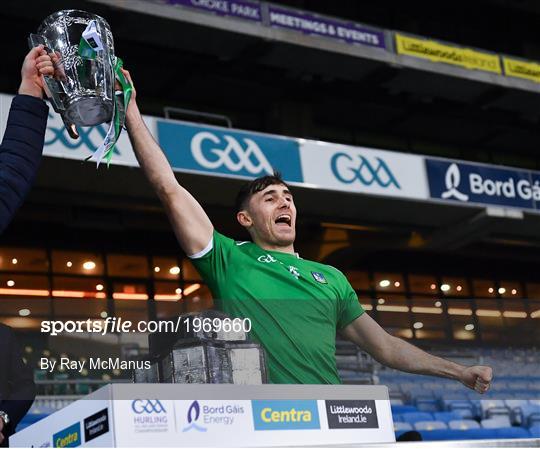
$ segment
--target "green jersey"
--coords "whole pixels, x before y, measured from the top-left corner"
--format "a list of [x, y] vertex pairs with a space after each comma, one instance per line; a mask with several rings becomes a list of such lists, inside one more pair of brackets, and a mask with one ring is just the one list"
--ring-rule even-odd
[[214, 231], [213, 240], [205, 250], [190, 257], [193, 263], [207, 283], [212, 293], [217, 308], [234, 318], [249, 318], [252, 324], [251, 337], [266, 349], [269, 379], [273, 383], [330, 384], [340, 383], [335, 360], [335, 330], [345, 327], [364, 312], [355, 293], [343, 273], [330, 266], [302, 259], [293, 254], [265, 250], [250, 242], [237, 242]]

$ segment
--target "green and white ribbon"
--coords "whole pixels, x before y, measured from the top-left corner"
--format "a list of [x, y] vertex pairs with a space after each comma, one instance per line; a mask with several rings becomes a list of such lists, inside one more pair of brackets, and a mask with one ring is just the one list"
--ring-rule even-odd
[[125, 122], [125, 115], [132, 93], [132, 87], [130, 83], [124, 75], [121, 70], [124, 61], [117, 57], [112, 57], [111, 60], [113, 67], [115, 78], [120, 85], [122, 90], [115, 93], [113, 107], [113, 117], [110, 123], [109, 129], [103, 142], [100, 146], [89, 159], [97, 161], [97, 168], [104, 159], [107, 163], [107, 167], [109, 165], [118, 140]]
[[[122, 59], [112, 55], [110, 62], [113, 72], [113, 78], [118, 82], [121, 87], [121, 91], [115, 91], [113, 105], [113, 116], [108, 131], [102, 144], [96, 150], [93, 155], [86, 159], [96, 160], [97, 168], [104, 159], [109, 167], [109, 165], [118, 140], [125, 122], [125, 115], [132, 93], [132, 87], [130, 83], [124, 75], [121, 70], [123, 63]], [[103, 45], [97, 31], [97, 25], [95, 21], [91, 21], [83, 33], [79, 43], [78, 53], [81, 58], [95, 60], [98, 54], [103, 51]]]

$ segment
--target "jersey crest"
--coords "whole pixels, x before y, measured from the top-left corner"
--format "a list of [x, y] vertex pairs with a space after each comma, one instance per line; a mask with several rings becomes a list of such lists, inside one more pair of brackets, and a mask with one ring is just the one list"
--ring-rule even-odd
[[319, 272], [314, 272], [312, 271], [311, 273], [314, 279], [318, 282], [324, 284], [328, 284], [328, 282], [323, 274]]

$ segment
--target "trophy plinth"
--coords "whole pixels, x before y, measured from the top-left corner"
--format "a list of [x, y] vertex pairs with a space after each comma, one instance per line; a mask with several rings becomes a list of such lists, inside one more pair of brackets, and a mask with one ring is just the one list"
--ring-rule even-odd
[[[152, 361], [149, 369], [139, 368], [132, 370], [132, 379], [133, 383], [159, 383], [159, 365], [157, 361]], [[144, 362], [147, 359], [141, 358], [140, 360]]]
[[180, 342], [166, 355], [161, 359], [162, 377], [161, 381], [165, 383], [219, 383], [242, 384], [262, 384], [267, 379], [264, 364], [264, 358], [260, 345], [250, 342], [195, 341]]
[[[155, 334], [150, 336], [150, 350], [153, 357], [157, 358], [159, 367], [159, 382], [164, 383], [177, 383], [188, 384], [195, 383], [262, 384], [267, 382], [267, 376], [264, 351], [260, 345], [249, 340], [247, 333], [242, 331], [223, 332], [223, 326], [217, 326], [218, 330], [203, 330], [191, 325], [199, 320], [210, 320], [214, 323], [218, 320], [231, 320], [228, 316], [222, 313], [213, 311], [200, 312], [183, 315], [178, 318], [184, 325], [174, 334]], [[149, 376], [140, 373], [133, 376], [135, 382], [139, 379], [144, 379]]]

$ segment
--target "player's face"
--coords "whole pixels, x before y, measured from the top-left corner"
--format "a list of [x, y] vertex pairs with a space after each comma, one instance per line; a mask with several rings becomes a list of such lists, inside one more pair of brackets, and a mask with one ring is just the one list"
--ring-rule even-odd
[[296, 210], [292, 195], [286, 186], [277, 184], [278, 185], [271, 185], [253, 195], [250, 199], [248, 209], [252, 222], [252, 230], [260, 241], [270, 245], [283, 246], [293, 245], [295, 238]]

